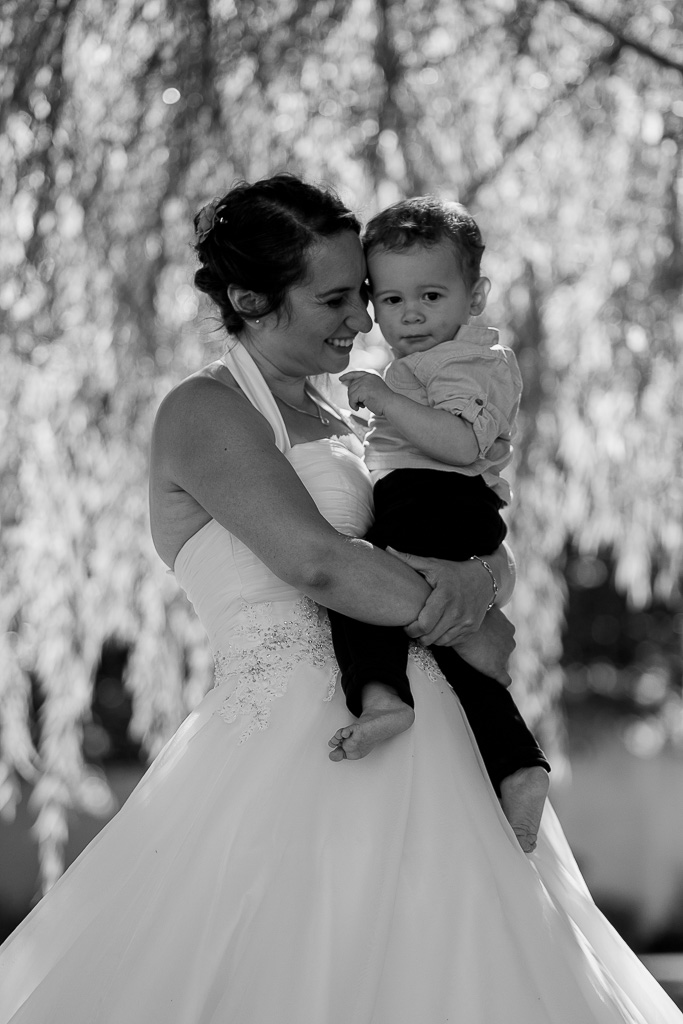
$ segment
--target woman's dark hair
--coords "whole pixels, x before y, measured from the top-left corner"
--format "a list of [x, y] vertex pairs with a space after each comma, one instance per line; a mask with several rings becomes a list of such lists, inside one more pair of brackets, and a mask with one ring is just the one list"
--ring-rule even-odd
[[427, 195], [399, 202], [389, 207], [371, 219], [363, 235], [363, 244], [366, 254], [375, 248], [383, 248], [389, 251], [402, 251], [416, 245], [432, 246], [444, 241], [449, 242], [453, 249], [466, 285], [471, 288], [480, 277], [480, 265], [485, 246], [478, 226], [465, 207], [456, 202], [441, 200], [434, 196]]
[[[316, 240], [350, 230], [360, 235], [360, 223], [331, 189], [307, 183], [289, 173], [280, 173], [255, 183], [239, 182], [224, 196], [205, 207], [195, 218], [196, 242], [195, 247], [201, 266], [194, 278], [196, 287], [210, 296], [219, 308], [224, 325], [229, 332], [239, 332], [248, 321], [283, 309], [288, 289], [306, 277], [306, 252]], [[257, 309], [246, 312], [234, 308], [226, 292], [230, 284], [256, 292], [262, 300]]]

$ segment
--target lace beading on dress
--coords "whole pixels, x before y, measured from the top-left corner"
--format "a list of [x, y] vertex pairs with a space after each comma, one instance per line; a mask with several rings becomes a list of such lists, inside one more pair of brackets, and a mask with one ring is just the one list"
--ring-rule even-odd
[[230, 683], [234, 688], [215, 713], [229, 723], [244, 717], [245, 727], [238, 742], [243, 743], [256, 729], [263, 730], [268, 728], [272, 702], [286, 693], [288, 676], [295, 667], [305, 663], [320, 668], [328, 667], [327, 686], [323, 700], [330, 701], [335, 693], [337, 670], [327, 613], [310, 599], [302, 596], [293, 606], [287, 619], [273, 622], [272, 601], [251, 605], [245, 604], [241, 613], [242, 623], [232, 634], [230, 645], [214, 653], [215, 671], [215, 689]]
[[408, 656], [411, 661], [424, 672], [432, 682], [447, 682], [446, 678], [437, 664], [432, 652], [417, 642], [410, 643]]

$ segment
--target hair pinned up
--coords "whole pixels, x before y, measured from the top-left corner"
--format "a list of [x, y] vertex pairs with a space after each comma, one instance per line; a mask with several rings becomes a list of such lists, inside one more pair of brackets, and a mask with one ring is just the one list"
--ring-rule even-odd
[[202, 208], [195, 218], [195, 231], [197, 244], [204, 242], [209, 235], [213, 228], [215, 223], [223, 224], [227, 222], [223, 217], [217, 214], [217, 209], [220, 202], [220, 198], [216, 198]]
[[[210, 296], [217, 305], [226, 329], [233, 333], [241, 332], [246, 322], [280, 310], [285, 306], [288, 289], [306, 277], [306, 253], [317, 239], [349, 230], [360, 235], [360, 223], [331, 189], [307, 183], [289, 173], [281, 173], [254, 183], [238, 182], [226, 195], [207, 204], [195, 217], [195, 247], [201, 266], [195, 275], [195, 286]], [[228, 298], [227, 290], [230, 283], [260, 295], [261, 303], [249, 314], [236, 310]]]

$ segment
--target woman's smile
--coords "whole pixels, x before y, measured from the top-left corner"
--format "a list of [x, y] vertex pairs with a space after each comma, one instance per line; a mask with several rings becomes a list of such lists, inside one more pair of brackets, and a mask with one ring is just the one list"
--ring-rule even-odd
[[308, 272], [302, 281], [290, 289], [285, 320], [273, 323], [268, 330], [262, 330], [254, 336], [258, 348], [282, 372], [294, 377], [327, 373], [337, 374], [345, 369], [355, 339], [359, 333], [369, 331], [373, 325], [367, 311], [364, 287], [366, 268], [362, 249], [357, 236], [350, 230], [319, 240], [307, 255]]
[[326, 344], [346, 352], [352, 348], [356, 335], [350, 338], [342, 337], [333, 337], [326, 339]]

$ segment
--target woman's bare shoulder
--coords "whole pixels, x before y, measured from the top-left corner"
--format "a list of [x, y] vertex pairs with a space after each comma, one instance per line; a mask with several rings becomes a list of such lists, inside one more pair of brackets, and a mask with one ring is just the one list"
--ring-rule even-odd
[[273, 439], [274, 435], [269, 423], [244, 395], [231, 373], [221, 362], [212, 363], [178, 383], [162, 400], [155, 418], [152, 441], [153, 451], [171, 445], [174, 451], [178, 451], [178, 439], [182, 438], [181, 449], [186, 449], [196, 435], [201, 437], [223, 435], [227, 430], [261, 439]]
[[[163, 560], [171, 567], [183, 543], [215, 515], [215, 509], [208, 510], [203, 486], [208, 480], [220, 491], [221, 482], [237, 476], [261, 454], [259, 449], [275, 448], [272, 427], [245, 397], [232, 376], [223, 365], [214, 363], [178, 383], [163, 399], [157, 412], [152, 435], [150, 469], [150, 515], [154, 543]], [[194, 485], [203, 481], [202, 488]]]
[[231, 373], [219, 362], [214, 362], [185, 378], [173, 387], [164, 397], [157, 412], [157, 419], [175, 414], [186, 406], [192, 406], [199, 401], [201, 403], [213, 394], [224, 401], [233, 402], [238, 398], [245, 398]]

